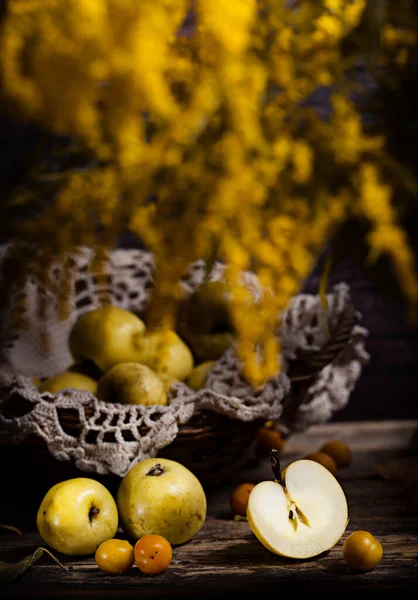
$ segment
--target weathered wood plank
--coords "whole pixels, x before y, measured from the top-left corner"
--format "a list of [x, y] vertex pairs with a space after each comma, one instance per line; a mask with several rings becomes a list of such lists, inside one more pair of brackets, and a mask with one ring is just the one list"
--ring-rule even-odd
[[[339, 590], [348, 584], [352, 590], [377, 586], [382, 589], [412, 589], [418, 582], [417, 560], [418, 556], [417, 518], [405, 518], [408, 533], [390, 533], [397, 530], [397, 518], [381, 520], [365, 516], [357, 519], [355, 528], [372, 529], [382, 542], [385, 554], [381, 564], [373, 571], [363, 574], [357, 574], [350, 571], [342, 558], [342, 545], [345, 538], [354, 528], [349, 527], [343, 538], [331, 551], [313, 559], [301, 561], [289, 560], [275, 555], [265, 549], [252, 534], [247, 523], [212, 518], [208, 518], [202, 531], [190, 542], [180, 547], [175, 548], [173, 562], [165, 573], [153, 578], [142, 575], [135, 567], [125, 576], [110, 576], [98, 570], [92, 559], [76, 559], [61, 557], [64, 563], [73, 567], [72, 571], [64, 572], [45, 558], [19, 579], [8, 586], [9, 597], [35, 597], [38, 593], [50, 598], [60, 590], [60, 597], [78, 593], [82, 587], [84, 597], [94, 597], [106, 588], [106, 597], [123, 597], [135, 590], [140, 594], [170, 596], [190, 595], [198, 590], [233, 590], [254, 591], [262, 583], [263, 587], [276, 585], [278, 589], [313, 587]], [[9, 559], [17, 554], [29, 554], [42, 540], [35, 534], [28, 534], [22, 544], [10, 543]]]
[[286, 452], [302, 452], [307, 451], [331, 439], [337, 439], [349, 442], [352, 451], [388, 450], [393, 451], [411, 447], [414, 437], [418, 431], [418, 420], [384, 420], [380, 421], [358, 421], [328, 423], [312, 426], [307, 432], [295, 433], [289, 438]]

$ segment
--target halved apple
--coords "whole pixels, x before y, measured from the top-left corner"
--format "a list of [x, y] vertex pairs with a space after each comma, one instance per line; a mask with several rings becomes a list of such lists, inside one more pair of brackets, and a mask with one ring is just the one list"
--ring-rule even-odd
[[273, 553], [291, 558], [304, 559], [318, 555], [330, 549], [340, 540], [346, 529], [348, 522], [348, 507], [345, 494], [339, 482], [323, 465], [307, 459], [297, 460], [291, 464], [280, 474], [277, 458], [272, 451], [272, 466], [277, 478], [273, 481], [263, 481], [257, 484], [251, 492], [248, 500], [246, 516], [252, 531], [263, 545]]

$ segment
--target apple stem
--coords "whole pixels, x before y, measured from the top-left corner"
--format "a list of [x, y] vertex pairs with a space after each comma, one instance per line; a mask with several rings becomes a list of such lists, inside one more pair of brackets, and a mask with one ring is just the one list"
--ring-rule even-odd
[[95, 517], [100, 513], [100, 509], [97, 507], [93, 506], [90, 510], [88, 515], [89, 517], [90, 522], [92, 522]]
[[159, 476], [163, 474], [164, 472], [164, 467], [159, 463], [157, 463], [150, 469], [146, 475], [149, 476]]
[[281, 468], [279, 458], [279, 451], [276, 449], [272, 449], [270, 455], [272, 469], [276, 480], [285, 488], [285, 484], [281, 474]]

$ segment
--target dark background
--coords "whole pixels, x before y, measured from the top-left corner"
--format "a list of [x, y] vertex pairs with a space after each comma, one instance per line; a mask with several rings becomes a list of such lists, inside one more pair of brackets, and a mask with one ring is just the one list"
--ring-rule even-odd
[[[362, 315], [361, 325], [367, 328], [369, 333], [365, 346], [370, 356], [369, 363], [365, 366], [347, 405], [342, 411], [334, 415], [333, 421], [376, 419], [418, 419], [418, 328], [410, 326], [406, 320], [404, 303], [386, 298], [363, 271], [354, 266], [351, 261], [346, 260], [341, 262], [330, 279], [331, 285], [344, 280], [350, 287], [353, 304]], [[307, 282], [306, 290], [314, 293], [318, 292], [319, 267]]]

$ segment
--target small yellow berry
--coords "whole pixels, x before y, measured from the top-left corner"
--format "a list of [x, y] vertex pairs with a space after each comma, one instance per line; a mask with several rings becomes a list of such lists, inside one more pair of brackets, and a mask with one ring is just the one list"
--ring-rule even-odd
[[156, 534], [148, 534], [138, 539], [135, 544], [134, 549], [134, 559], [139, 570], [146, 574], [153, 575], [159, 574], [167, 569], [171, 562], [173, 557], [173, 551], [170, 542], [163, 536]]
[[321, 452], [325, 452], [333, 458], [339, 468], [343, 468], [348, 467], [352, 460], [351, 450], [347, 443], [339, 440], [331, 440], [322, 445], [319, 449]]
[[324, 452], [320, 451], [316, 451], [308, 454], [304, 457], [305, 459], [312, 460], [320, 464], [326, 468], [335, 476], [337, 473], [338, 468], [336, 463], [334, 459], [328, 454]]
[[108, 573], [115, 574], [123, 574], [130, 570], [134, 563], [134, 547], [126, 540], [113, 538], [105, 541], [98, 547], [95, 553], [95, 560], [100, 569]]
[[256, 439], [259, 451], [266, 456], [270, 454], [271, 450], [275, 449], [281, 451], [284, 447], [286, 443], [281, 432], [273, 427], [262, 426], [256, 433]]
[[246, 516], [246, 511], [249, 497], [252, 490], [255, 486], [254, 484], [249, 482], [245, 482], [237, 486], [233, 491], [230, 496], [230, 504], [234, 514], [242, 516]]
[[383, 549], [381, 544], [370, 532], [362, 530], [357, 530], [349, 535], [344, 542], [343, 547], [343, 556], [347, 564], [353, 569], [360, 571], [367, 571], [373, 569], [381, 560], [383, 556]]

